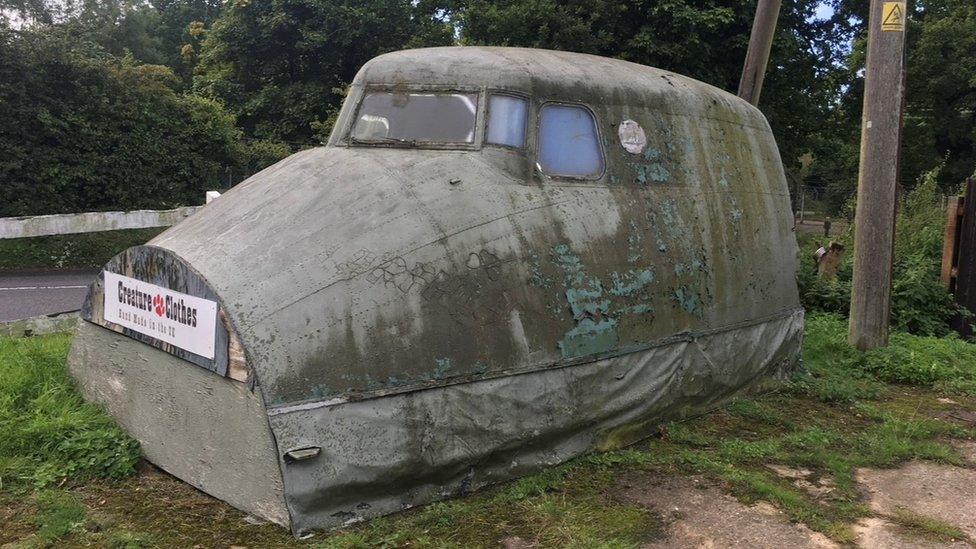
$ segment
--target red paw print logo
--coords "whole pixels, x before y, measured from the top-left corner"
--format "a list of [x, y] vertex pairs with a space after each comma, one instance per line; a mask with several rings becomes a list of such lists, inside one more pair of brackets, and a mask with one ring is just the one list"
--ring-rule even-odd
[[163, 299], [161, 295], [154, 296], [153, 303], [155, 312], [158, 316], [162, 317], [165, 312], [165, 308]]

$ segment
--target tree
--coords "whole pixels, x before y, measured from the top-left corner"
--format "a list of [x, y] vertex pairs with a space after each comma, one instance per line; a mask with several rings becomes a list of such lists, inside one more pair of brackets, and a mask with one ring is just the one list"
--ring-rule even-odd
[[976, 5], [970, 0], [927, 0], [919, 6], [909, 29], [907, 99], [903, 153], [903, 179], [913, 183], [924, 173], [945, 162], [939, 175], [939, 185], [944, 190], [953, 189], [976, 169]]
[[24, 31], [0, 30], [0, 216], [138, 208], [162, 209], [182, 204], [200, 204], [204, 191], [217, 185], [231, 166], [243, 171], [249, 151], [242, 146], [233, 118], [212, 100], [177, 92], [178, 80], [169, 68], [136, 63], [131, 57], [119, 60], [94, 45], [78, 41], [66, 29], [45, 27]]
[[[704, 81], [735, 93], [748, 43], [755, 6], [754, 0], [670, 0], [666, 2], [591, 0], [461, 0], [448, 9], [460, 26], [462, 43], [470, 44], [524, 46], [575, 51], [619, 58], [669, 70]], [[839, 93], [838, 73], [842, 68], [844, 35], [846, 31], [833, 20], [819, 21], [812, 19], [818, 0], [784, 0], [760, 106], [771, 123], [788, 168], [798, 168], [799, 155], [811, 150], [815, 142], [825, 141], [823, 121], [828, 120]]]
[[205, 39], [200, 57], [199, 73], [194, 82], [194, 89], [202, 95], [222, 101], [235, 116], [246, 133], [257, 138], [287, 141], [295, 147], [316, 145], [321, 136], [322, 126], [339, 106], [343, 98], [342, 89], [366, 61], [379, 54], [403, 48], [406, 44], [419, 45], [449, 41], [452, 35], [446, 24], [435, 21], [425, 6], [415, 5], [409, 0], [234, 0], [215, 23]]
[[[905, 111], [900, 183], [905, 190], [911, 190], [926, 172], [936, 171], [941, 192], [954, 192], [961, 181], [976, 169], [976, 7], [971, 0], [915, 0], [908, 19], [907, 56], [907, 95]], [[847, 63], [848, 79], [840, 108], [848, 121], [859, 121], [863, 96], [863, 84], [860, 72], [866, 62], [864, 36], [867, 3], [856, 0], [837, 0], [837, 18], [845, 20], [855, 38]]]

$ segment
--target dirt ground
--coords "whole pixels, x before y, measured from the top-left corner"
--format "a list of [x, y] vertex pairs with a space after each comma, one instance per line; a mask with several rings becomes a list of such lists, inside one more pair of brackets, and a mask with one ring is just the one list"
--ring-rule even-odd
[[[664, 533], [642, 546], [657, 549], [744, 547], [755, 548], [819, 548], [840, 547], [837, 543], [799, 523], [791, 522], [784, 512], [763, 501], [746, 504], [726, 492], [720, 484], [703, 476], [668, 476], [646, 471], [632, 471], [622, 474], [608, 494], [615, 502], [640, 506], [663, 518]], [[976, 445], [974, 441], [955, 441], [954, 446], [970, 462], [964, 466], [953, 466], [925, 461], [912, 461], [893, 469], [861, 469], [856, 473], [859, 490], [872, 515], [854, 524], [855, 546], [874, 549], [896, 548], [976, 547]], [[120, 483], [97, 483], [75, 492], [80, 500], [94, 511], [92, 519], [121, 526], [155, 524], [168, 534], [158, 535], [150, 546], [223, 547], [315, 547], [320, 540], [296, 541], [284, 529], [256, 520], [199, 491], [148, 464], [143, 464], [138, 476]], [[818, 477], [809, 470], [768, 463], [768, 469], [816, 498], [831, 498], [832, 482], [828, 477]], [[28, 529], [0, 529], [0, 549], [33, 546], [35, 539]], [[0, 524], [17, 524], [16, 515], [26, 510], [9, 501], [0, 506]], [[515, 536], [501, 541], [504, 547], [522, 549], [538, 547], [537, 543]], [[161, 504], [173, 512], [169, 517], [157, 515]], [[162, 525], [179, 517], [177, 528], [167, 529]], [[913, 524], [934, 519], [934, 523], [917, 529]], [[948, 533], [933, 536], [941, 527]], [[226, 531], [237, 532], [229, 540]]]
[[[914, 461], [895, 469], [863, 469], [858, 472], [858, 484], [873, 515], [855, 524], [856, 546], [871, 549], [944, 547], [973, 547], [976, 532], [976, 443], [964, 442], [957, 445], [970, 462], [969, 468]], [[675, 549], [737, 547], [764, 548], [809, 548], [840, 547], [835, 542], [801, 524], [790, 523], [785, 514], [763, 501], [748, 506], [725, 493], [716, 485], [701, 477], [663, 477], [650, 474], [631, 474], [619, 480], [619, 497], [628, 502], [646, 506], [665, 517], [666, 537], [644, 545], [649, 548]], [[823, 497], [829, 497], [830, 483], [826, 479], [810, 480], [810, 471], [770, 465], [780, 476]], [[964, 536], [958, 540], [950, 535], [933, 538], [931, 525], [923, 532], [906, 525], [906, 516], [915, 521], [930, 519], [961, 531]]]
[[631, 474], [621, 479], [619, 497], [629, 502], [646, 506], [665, 516], [667, 537], [651, 542], [645, 547], [667, 549], [736, 547], [803, 548], [813, 549], [836, 546], [828, 538], [801, 525], [791, 524], [781, 511], [766, 503], [760, 502], [750, 506], [742, 503], [702, 477], [665, 477], [643, 474]]

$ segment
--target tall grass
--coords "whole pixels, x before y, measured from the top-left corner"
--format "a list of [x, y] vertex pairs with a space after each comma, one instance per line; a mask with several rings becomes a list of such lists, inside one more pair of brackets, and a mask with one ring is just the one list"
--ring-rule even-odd
[[42, 486], [66, 480], [72, 482], [82, 481], [95, 477], [121, 477], [132, 473], [139, 456], [138, 444], [122, 432], [99, 407], [84, 402], [72, 385], [64, 365], [71, 336], [58, 334], [21, 339], [0, 338], [0, 488], [7, 489], [28, 485]]
[[[804, 360], [819, 382], [833, 387], [817, 387], [819, 391], [845, 392], [836, 386], [860, 382], [865, 388], [877, 381], [928, 387], [948, 392], [976, 394], [976, 346], [953, 335], [946, 337], [920, 336], [896, 331], [891, 334], [889, 346], [864, 353], [859, 352], [847, 344], [847, 320], [835, 314], [814, 313], [809, 315], [806, 323]], [[840, 398], [836, 400], [851, 400], [857, 396], [853, 390], [848, 398]]]

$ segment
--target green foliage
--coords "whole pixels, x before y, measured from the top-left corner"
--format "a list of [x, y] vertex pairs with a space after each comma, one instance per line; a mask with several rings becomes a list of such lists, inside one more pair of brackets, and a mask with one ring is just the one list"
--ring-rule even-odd
[[953, 336], [945, 337], [919, 336], [897, 331], [891, 334], [889, 346], [863, 353], [847, 345], [847, 321], [838, 315], [822, 314], [810, 314], [807, 319], [804, 359], [810, 372], [798, 376], [791, 387], [793, 391], [815, 396], [826, 402], [849, 402], [864, 398], [878, 398], [881, 392], [877, 380], [889, 383], [900, 383], [971, 394], [976, 394], [976, 346]]
[[131, 474], [139, 457], [138, 444], [122, 432], [98, 407], [84, 402], [74, 389], [64, 366], [70, 338], [67, 334], [21, 339], [0, 338], [0, 434], [0, 477], [3, 489], [28, 484], [43, 486], [65, 480], [77, 482], [96, 477], [117, 478]]
[[377, 519], [364, 526], [330, 537], [319, 547], [332, 548], [420, 546], [457, 547], [494, 547], [503, 538], [519, 536], [545, 547], [634, 547], [642, 541], [661, 535], [662, 525], [658, 516], [639, 506], [621, 503], [605, 497], [605, 491], [613, 487], [613, 477], [605, 473], [607, 464], [584, 461], [550, 469], [539, 474], [523, 478], [508, 485], [484, 494], [427, 505], [416, 513]]
[[313, 125], [324, 123], [333, 115], [342, 99], [341, 87], [350, 81], [362, 65], [374, 56], [410, 45], [449, 44], [453, 38], [445, 23], [435, 20], [424, 5], [405, 0], [236, 0], [228, 5], [220, 19], [213, 24], [203, 44], [194, 88], [205, 96], [221, 100], [236, 116], [247, 136], [288, 142], [298, 147], [315, 145], [317, 131]]
[[152, 536], [140, 533], [136, 533], [123, 530], [112, 532], [108, 535], [106, 540], [108, 548], [115, 549], [142, 549], [159, 546], [159, 544], [155, 543]]
[[[460, 27], [461, 42], [467, 44], [534, 47], [582, 52], [618, 58], [674, 71], [733, 92], [737, 89], [756, 5], [753, 0], [675, 0], [664, 2], [589, 0], [461, 0], [448, 10]], [[812, 22], [818, 0], [788, 0], [782, 5], [760, 106], [772, 125], [787, 168], [797, 167], [797, 157], [810, 149], [813, 136], [822, 131], [824, 120], [830, 118], [831, 105], [837, 92], [834, 74], [839, 70], [843, 47], [833, 22]], [[821, 155], [825, 158], [836, 157], [836, 149]]]
[[206, 190], [219, 187], [229, 168], [236, 167], [239, 173], [248, 167], [259, 168], [282, 154], [280, 148], [243, 147], [232, 117], [214, 101], [177, 92], [178, 81], [170, 69], [155, 65], [141, 65], [128, 58], [119, 60], [90, 45], [76, 42], [66, 29], [54, 28], [22, 32], [0, 31], [0, 216], [27, 215], [114, 209], [163, 209], [180, 205], [201, 203]]
[[759, 422], [771, 425], [777, 425], [782, 423], [783, 419], [778, 415], [776, 411], [759, 402], [752, 399], [743, 398], [739, 398], [734, 400], [727, 406], [727, 410], [732, 414]]
[[101, 268], [113, 257], [127, 248], [143, 244], [164, 230], [164, 228], [150, 228], [28, 238], [0, 240], [0, 271], [9, 270], [44, 268]]
[[939, 187], [949, 191], [971, 174], [976, 166], [976, 105], [976, 5], [970, 0], [924, 0], [917, 3], [913, 19], [909, 19], [907, 98], [903, 155], [904, 175], [910, 181], [936, 166], [944, 166], [938, 177]]
[[[976, 120], [972, 115], [976, 102], [976, 10], [971, 0], [920, 0], [910, 4], [907, 48], [907, 90], [901, 164], [901, 185], [910, 191], [924, 173], [943, 165], [938, 177], [938, 186], [944, 192], [950, 192], [976, 168]], [[821, 129], [810, 134], [805, 143], [816, 159], [804, 183], [817, 190], [833, 215], [843, 213], [845, 203], [853, 198], [856, 191], [861, 108], [863, 101], [863, 70], [866, 59], [866, 20], [868, 3], [861, 0], [835, 0], [830, 2], [835, 9], [833, 35], [838, 40], [852, 40], [849, 52], [841, 62], [842, 69], [827, 74], [837, 93], [836, 101], [821, 120]], [[784, 154], [787, 165], [791, 159]]]
[[[946, 335], [949, 331], [949, 321], [957, 315], [969, 316], [967, 311], [956, 304], [953, 297], [940, 282], [941, 259], [945, 217], [937, 181], [942, 168], [937, 168], [924, 175], [918, 184], [903, 200], [897, 218], [891, 301], [891, 325], [898, 330], [927, 335]], [[803, 305], [809, 310], [847, 315], [850, 307], [853, 266], [853, 238], [851, 232], [837, 238], [846, 245], [845, 256], [836, 280], [820, 280], [817, 275], [812, 252], [822, 243], [815, 239], [801, 249], [798, 284]]]
[[55, 542], [68, 535], [81, 529], [87, 518], [87, 512], [84, 506], [74, 497], [69, 493], [59, 490], [44, 490], [37, 495], [36, 499], [39, 512], [35, 518], [38, 538], [48, 543]]
[[931, 540], [944, 543], [949, 543], [968, 539], [966, 533], [959, 528], [940, 520], [902, 508], [896, 508], [891, 519], [900, 526]]
[[873, 350], [859, 357], [854, 364], [859, 368], [889, 382], [928, 386], [936, 386], [942, 382], [969, 382], [971, 391], [976, 388], [976, 346], [954, 337], [939, 338], [914, 336], [896, 331], [892, 336], [888, 347]]

